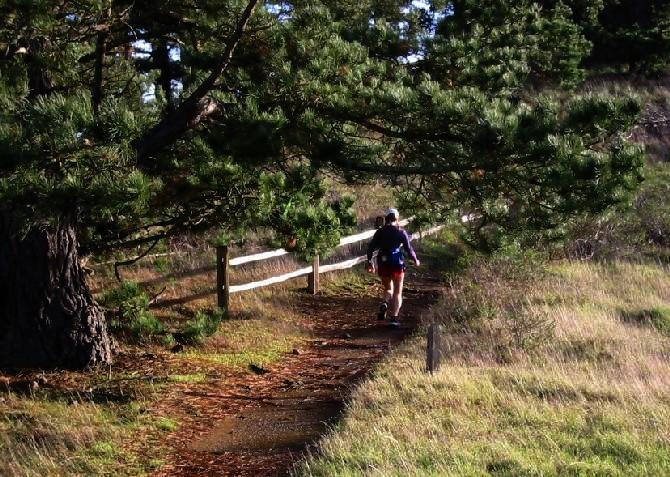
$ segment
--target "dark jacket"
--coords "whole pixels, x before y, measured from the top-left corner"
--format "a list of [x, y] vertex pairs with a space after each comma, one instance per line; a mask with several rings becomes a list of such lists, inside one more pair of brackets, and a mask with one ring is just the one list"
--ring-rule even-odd
[[369, 243], [367, 251], [367, 260], [371, 261], [374, 251], [379, 249], [378, 259], [378, 263], [382, 264], [390, 259], [394, 255], [399, 254], [400, 266], [404, 267], [402, 250], [406, 251], [413, 260], [417, 260], [416, 254], [410, 243], [410, 239], [406, 231], [399, 228], [393, 225], [386, 225], [377, 230]]

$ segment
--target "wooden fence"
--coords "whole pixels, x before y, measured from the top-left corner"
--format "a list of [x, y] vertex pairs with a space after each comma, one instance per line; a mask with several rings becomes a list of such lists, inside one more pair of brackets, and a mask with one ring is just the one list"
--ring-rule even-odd
[[441, 343], [441, 326], [434, 323], [428, 326], [427, 333], [426, 360], [426, 370], [431, 374], [437, 371], [440, 366], [442, 348]]
[[[366, 261], [366, 256], [362, 255], [334, 264], [320, 265], [320, 258], [317, 253], [313, 258], [313, 263], [309, 266], [291, 272], [261, 280], [239, 285], [231, 285], [229, 281], [229, 273], [232, 267], [243, 265], [248, 263], [262, 261], [291, 253], [284, 249], [273, 250], [246, 256], [230, 258], [228, 246], [218, 246], [217, 251], [217, 301], [220, 308], [229, 310], [229, 299], [231, 294], [265, 287], [292, 279], [307, 275], [309, 292], [315, 294], [319, 292], [319, 275], [324, 273], [351, 268]], [[372, 229], [360, 233], [342, 238], [338, 247], [349, 245], [371, 238], [377, 230]], [[445, 226], [436, 226], [427, 230], [415, 233], [409, 237], [413, 240], [419, 240], [425, 236], [432, 235], [440, 230]], [[401, 227], [409, 224], [409, 219], [400, 222]]]

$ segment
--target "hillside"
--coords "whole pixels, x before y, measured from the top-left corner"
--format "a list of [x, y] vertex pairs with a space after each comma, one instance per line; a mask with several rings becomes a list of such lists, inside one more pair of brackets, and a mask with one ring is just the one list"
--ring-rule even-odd
[[492, 264], [478, 264], [453, 282], [452, 292], [424, 319], [443, 323], [443, 367], [433, 375], [425, 373], [425, 338], [420, 334], [386, 359], [374, 376], [357, 389], [343, 421], [320, 443], [319, 452], [302, 465], [295, 475], [323, 476], [366, 475], [375, 476], [428, 475], [461, 476], [658, 476], [670, 474], [670, 277], [668, 267], [653, 264], [557, 262], [530, 278], [526, 266], [519, 276], [514, 265], [505, 258]]

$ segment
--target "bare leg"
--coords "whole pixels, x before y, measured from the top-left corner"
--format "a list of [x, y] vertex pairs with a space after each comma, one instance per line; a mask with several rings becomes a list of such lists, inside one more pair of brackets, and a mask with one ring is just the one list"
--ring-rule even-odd
[[381, 277], [382, 285], [384, 291], [384, 295], [383, 299], [390, 307], [394, 294], [394, 283], [392, 278], [388, 277]]
[[401, 308], [403, 299], [402, 296], [403, 287], [404, 279], [404, 274], [402, 274], [398, 277], [393, 279], [392, 288], [392, 298], [393, 298], [390, 309], [393, 317], [397, 317]]

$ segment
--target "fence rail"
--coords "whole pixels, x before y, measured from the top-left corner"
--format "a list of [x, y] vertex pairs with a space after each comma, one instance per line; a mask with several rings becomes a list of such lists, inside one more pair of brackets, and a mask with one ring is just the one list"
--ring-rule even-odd
[[[231, 267], [278, 257], [291, 253], [283, 248], [240, 257], [229, 258], [228, 246], [218, 246], [217, 251], [217, 292], [218, 306], [228, 311], [230, 294], [261, 288], [280, 283], [303, 276], [309, 276], [309, 292], [316, 294], [319, 290], [319, 275], [324, 273], [351, 268], [367, 260], [365, 255], [355, 257], [338, 263], [320, 266], [319, 256], [315, 255], [311, 266], [306, 267], [274, 277], [239, 285], [229, 285], [229, 272]], [[372, 237], [377, 229], [372, 229], [342, 238], [338, 246], [345, 246], [365, 240]], [[432, 235], [440, 230], [445, 226], [436, 226], [426, 230], [415, 233], [411, 236], [411, 240], [420, 240], [425, 236]], [[400, 222], [400, 226], [406, 226], [412, 218]]]
[[[229, 260], [229, 266], [237, 266], [257, 261], [261, 261], [290, 254], [291, 252], [283, 248], [275, 250], [257, 253], [255, 254], [233, 258]], [[358, 242], [372, 237], [377, 229], [372, 229], [351, 236], [343, 237], [338, 245], [340, 247]], [[399, 226], [405, 226], [410, 223], [411, 218], [399, 222]]]

